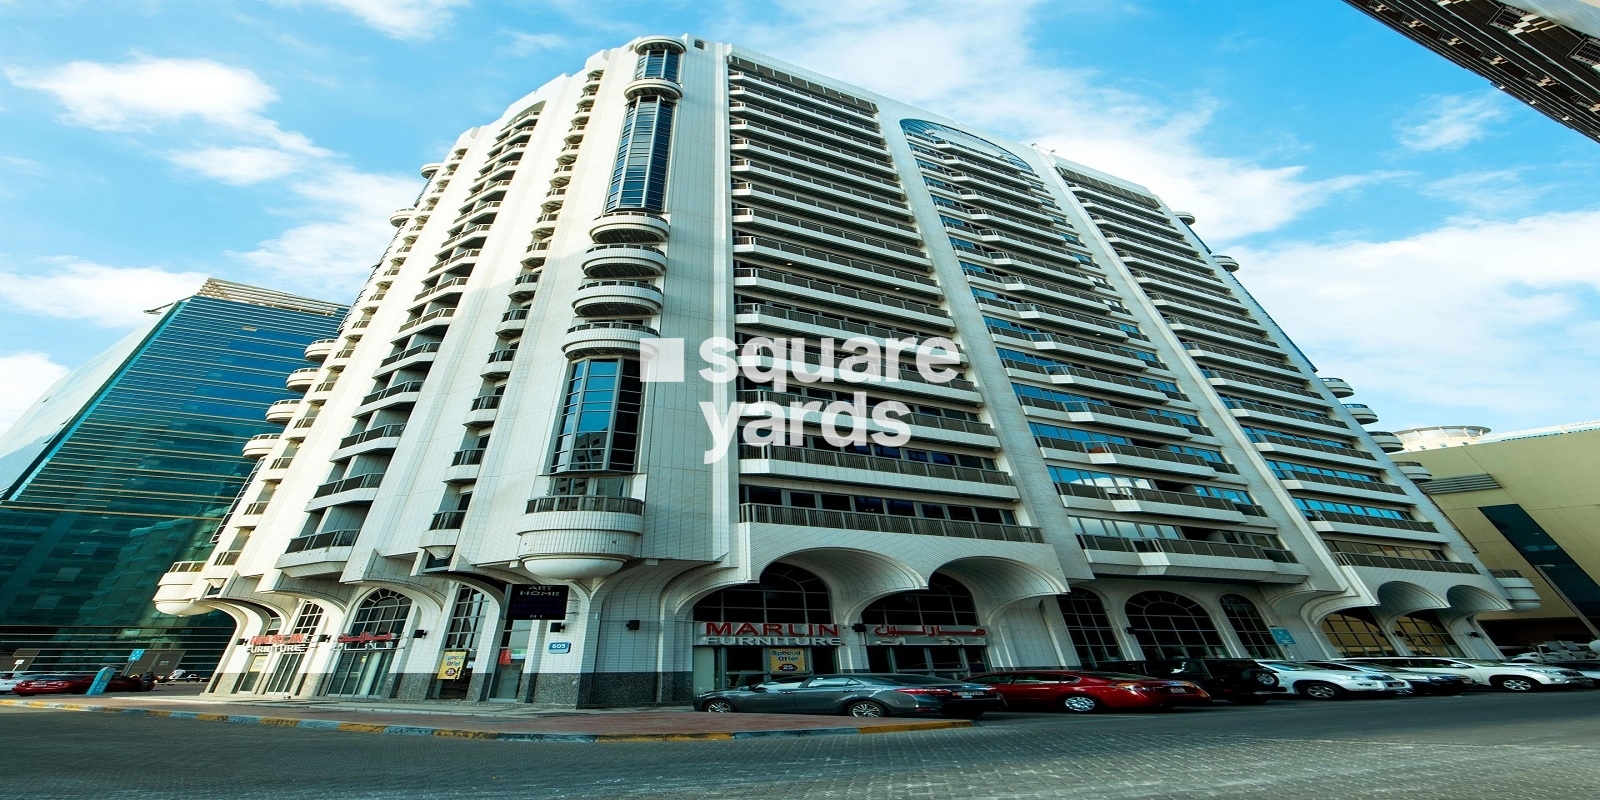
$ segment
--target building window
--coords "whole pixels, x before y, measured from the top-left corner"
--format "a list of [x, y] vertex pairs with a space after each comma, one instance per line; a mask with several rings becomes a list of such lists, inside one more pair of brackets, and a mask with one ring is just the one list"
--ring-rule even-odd
[[1367, 609], [1349, 609], [1344, 611], [1328, 615], [1321, 624], [1322, 632], [1342, 657], [1395, 656], [1400, 655]]
[[554, 472], [585, 471], [630, 472], [634, 470], [639, 427], [642, 386], [639, 375], [639, 361], [631, 359], [597, 359], [575, 362], [570, 370], [551, 467]]
[[1225, 657], [1229, 655], [1221, 636], [1207, 612], [1193, 600], [1171, 592], [1151, 591], [1134, 595], [1126, 604], [1127, 616], [1146, 658], [1159, 659]]
[[1221, 597], [1220, 602], [1225, 615], [1245, 649], [1247, 654], [1254, 658], [1267, 658], [1272, 659], [1283, 658], [1283, 653], [1254, 603], [1241, 595], [1229, 594]]
[[972, 593], [962, 583], [937, 572], [931, 576], [928, 589], [897, 593], [874, 602], [862, 612], [862, 621], [868, 625], [917, 626], [975, 626], [979, 624]]
[[1426, 610], [1400, 616], [1395, 621], [1395, 632], [1402, 640], [1414, 656], [1464, 657], [1464, 653], [1433, 611]]
[[1593, 619], [1600, 619], [1600, 585], [1583, 568], [1524, 508], [1516, 504], [1479, 507], [1479, 510], [1505, 539], [1552, 584], [1557, 587], [1580, 612]]
[[657, 211], [663, 210], [675, 103], [658, 96], [642, 96], [630, 105], [624, 122], [605, 210], [634, 209]]
[[1085, 665], [1122, 661], [1123, 657], [1111, 622], [1101, 599], [1092, 592], [1078, 587], [1065, 595], [1058, 596], [1057, 600], [1078, 658]]
[[636, 65], [635, 79], [656, 78], [677, 82], [680, 56], [678, 52], [667, 49], [650, 50], [640, 56]]
[[348, 631], [352, 636], [367, 633], [375, 635], [391, 634], [399, 635], [403, 630], [411, 608], [410, 598], [388, 589], [380, 589], [367, 597], [360, 606]]
[[777, 563], [764, 570], [758, 583], [722, 589], [709, 595], [694, 606], [693, 619], [700, 622], [726, 622], [820, 624], [834, 623], [827, 586], [819, 577], [798, 567]]
[[481, 592], [469, 587], [460, 587], [451, 614], [443, 647], [448, 650], [475, 650], [480, 629], [482, 625], [485, 596]]

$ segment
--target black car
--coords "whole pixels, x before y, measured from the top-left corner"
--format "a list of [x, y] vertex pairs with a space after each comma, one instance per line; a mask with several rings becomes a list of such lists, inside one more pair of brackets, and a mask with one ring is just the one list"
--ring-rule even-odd
[[987, 711], [1004, 708], [1004, 701], [994, 687], [933, 676], [909, 674], [834, 674], [816, 676], [796, 681], [780, 681], [701, 694], [694, 702], [695, 710], [716, 713], [748, 712], [760, 713], [842, 714], [859, 717], [878, 717], [894, 715], [931, 715], [975, 719]]
[[1214, 698], [1223, 699], [1235, 704], [1253, 705], [1266, 703], [1272, 695], [1281, 692], [1276, 673], [1249, 659], [1188, 658], [1121, 662], [1115, 664], [1119, 670], [1164, 678], [1174, 678], [1197, 683]]
[[1362, 672], [1370, 674], [1383, 674], [1406, 682], [1409, 687], [1409, 693], [1419, 696], [1424, 695], [1459, 695], [1472, 688], [1475, 684], [1469, 679], [1458, 675], [1417, 672], [1401, 668], [1332, 661], [1308, 661], [1304, 662], [1322, 669], [1339, 671]]

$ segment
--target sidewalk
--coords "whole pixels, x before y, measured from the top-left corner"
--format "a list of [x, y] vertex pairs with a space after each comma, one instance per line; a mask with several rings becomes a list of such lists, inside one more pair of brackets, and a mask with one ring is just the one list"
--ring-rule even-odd
[[636, 741], [725, 740], [778, 736], [853, 735], [972, 727], [967, 720], [885, 718], [881, 719], [783, 714], [697, 714], [686, 707], [670, 709], [539, 710], [513, 704], [357, 703], [309, 700], [218, 700], [200, 696], [117, 695], [92, 697], [62, 695], [0, 699], [0, 706], [155, 716], [189, 720], [368, 733], [522, 741], [599, 742]]

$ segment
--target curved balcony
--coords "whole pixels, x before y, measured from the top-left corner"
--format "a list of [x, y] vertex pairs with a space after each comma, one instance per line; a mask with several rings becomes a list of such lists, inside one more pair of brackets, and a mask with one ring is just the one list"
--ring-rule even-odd
[[484, 366], [480, 371], [480, 375], [486, 378], [498, 378], [508, 376], [512, 369], [512, 363], [517, 352], [515, 348], [503, 348], [490, 353]]
[[589, 229], [593, 241], [602, 244], [656, 244], [666, 241], [669, 231], [669, 225], [661, 215], [653, 212], [628, 210], [609, 212], [598, 217]]
[[1322, 381], [1333, 395], [1337, 398], [1343, 398], [1351, 396], [1355, 393], [1352, 386], [1348, 382], [1343, 379], [1334, 377], [1321, 377]]
[[1379, 431], [1369, 431], [1368, 433], [1374, 442], [1386, 453], [1398, 452], [1404, 450], [1405, 446], [1403, 441], [1395, 434], [1391, 432]]
[[503, 313], [495, 329], [497, 336], [507, 339], [516, 337], [522, 333], [527, 325], [530, 309], [526, 308], [517, 308]]
[[496, 419], [503, 395], [483, 395], [474, 399], [467, 415], [462, 421], [465, 426], [475, 428], [482, 427], [492, 424]]
[[283, 555], [278, 558], [275, 567], [291, 577], [299, 578], [341, 573], [348, 560], [360, 530], [328, 531], [294, 538], [288, 542]]
[[641, 324], [620, 322], [595, 322], [576, 325], [570, 328], [563, 339], [562, 348], [565, 355], [570, 359], [619, 355], [639, 355], [641, 340], [645, 338], [657, 338], [657, 330]]
[[1231, 273], [1236, 272], [1240, 270], [1240, 265], [1238, 261], [1230, 256], [1219, 254], [1213, 254], [1213, 258], [1219, 266]]
[[573, 308], [579, 316], [652, 316], [662, 313], [663, 297], [661, 290], [651, 284], [636, 280], [599, 280], [582, 283], [573, 299]]
[[520, 535], [523, 569], [542, 577], [563, 580], [604, 577], [617, 571], [629, 560], [639, 557], [642, 539], [644, 502], [633, 498], [586, 496], [557, 496], [532, 499], [528, 504]]
[[306, 510], [310, 511], [337, 505], [354, 504], [370, 504], [376, 497], [383, 475], [379, 473], [370, 473], [333, 481], [318, 486]]
[[397, 448], [406, 426], [402, 424], [390, 424], [367, 430], [342, 438], [329, 460], [340, 461], [365, 453], [391, 452]]
[[597, 279], [637, 279], [659, 277], [665, 273], [667, 265], [666, 255], [656, 247], [638, 244], [609, 244], [588, 248], [582, 263], [582, 268], [586, 277]]
[[1505, 590], [1514, 612], [1525, 612], [1535, 610], [1542, 606], [1542, 601], [1533, 582], [1516, 570], [1491, 570], [1491, 574], [1499, 585]]
[[549, 212], [540, 216], [532, 229], [532, 235], [537, 238], [544, 239], [549, 238], [555, 231], [559, 216], [559, 212]]
[[1394, 462], [1402, 474], [1414, 482], [1424, 482], [1432, 480], [1433, 476], [1430, 469], [1424, 465], [1418, 462], [1408, 461], [1398, 461]]
[[338, 338], [327, 338], [314, 341], [307, 345], [304, 352], [305, 359], [320, 362], [326, 359], [335, 352], [338, 345]]
[[419, 398], [423, 382], [419, 380], [393, 385], [364, 396], [354, 413], [355, 416], [360, 416], [380, 409], [397, 405], [415, 403]]
[[421, 166], [419, 170], [422, 178], [431, 179], [443, 165], [441, 162], [431, 162]]
[[205, 584], [200, 575], [205, 565], [205, 561], [181, 561], [173, 564], [166, 573], [158, 579], [158, 586], [153, 599], [157, 612], [174, 616], [189, 616], [214, 610], [198, 602], [203, 594]]
[[308, 390], [315, 384], [320, 368], [312, 367], [293, 370], [285, 379], [286, 389], [303, 392]]
[[665, 50], [681, 54], [686, 50], [681, 41], [672, 37], [662, 35], [644, 36], [633, 45], [634, 52], [641, 55], [652, 50]]
[[465, 449], [454, 452], [449, 468], [446, 468], [443, 480], [447, 483], [465, 483], [477, 480], [486, 449]]
[[391, 215], [389, 219], [391, 225], [397, 228], [402, 227], [412, 218], [416, 210], [415, 208], [405, 208], [394, 211]]
[[513, 286], [508, 294], [512, 299], [520, 302], [530, 299], [537, 293], [538, 284], [542, 273], [535, 272], [519, 275], [515, 280]]
[[641, 78], [630, 83], [624, 90], [625, 97], [629, 100], [644, 96], [658, 96], [673, 100], [679, 100], [682, 96], [682, 89], [678, 83], [661, 78]]
[[265, 410], [265, 419], [270, 422], [281, 423], [286, 423], [296, 414], [302, 402], [297, 399], [287, 399], [274, 402]]
[[280, 438], [280, 434], [271, 433], [256, 435], [245, 442], [242, 448], [242, 455], [247, 458], [254, 459], [262, 458], [269, 454]]
[[1197, 222], [1195, 215], [1189, 212], [1183, 211], [1174, 211], [1173, 213], [1175, 217], [1186, 225], [1191, 227]]
[[1364, 404], [1354, 403], [1345, 403], [1344, 406], [1351, 414], [1357, 422], [1364, 425], [1378, 422], [1380, 417], [1368, 406]]

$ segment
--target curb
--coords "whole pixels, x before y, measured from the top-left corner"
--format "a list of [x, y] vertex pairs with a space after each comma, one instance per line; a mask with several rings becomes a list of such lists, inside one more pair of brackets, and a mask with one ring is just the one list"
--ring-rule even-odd
[[974, 727], [969, 720], [928, 720], [876, 726], [753, 731], [690, 733], [625, 733], [603, 734], [518, 732], [493, 731], [292, 718], [239, 714], [228, 714], [56, 702], [19, 700], [0, 700], [0, 706], [171, 718], [224, 723], [376, 734], [522, 742], [576, 742], [581, 743], [695, 741], [726, 741], [759, 738], [881, 734]]

